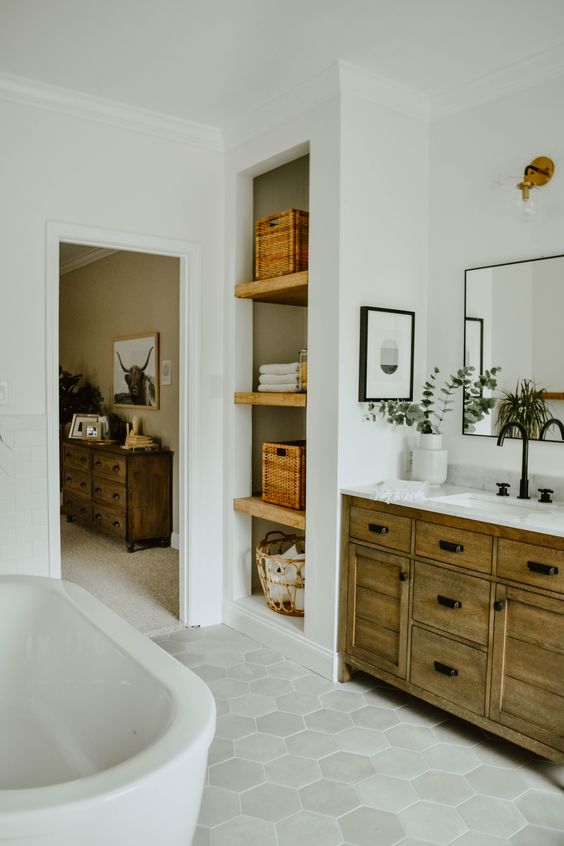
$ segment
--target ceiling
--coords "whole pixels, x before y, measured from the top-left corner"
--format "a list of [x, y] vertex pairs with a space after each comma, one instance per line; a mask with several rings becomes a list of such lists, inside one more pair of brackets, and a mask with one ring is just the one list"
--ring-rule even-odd
[[564, 2], [558, 0], [425, 0], [194, 0], [0, 0], [0, 73], [19, 76], [222, 128], [236, 117], [280, 95], [341, 59], [431, 97], [451, 91], [532, 58], [546, 56], [562, 63], [564, 44]]

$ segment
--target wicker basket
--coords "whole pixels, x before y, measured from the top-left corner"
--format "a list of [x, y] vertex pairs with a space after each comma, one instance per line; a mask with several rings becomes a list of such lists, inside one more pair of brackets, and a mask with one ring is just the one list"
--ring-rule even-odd
[[273, 611], [290, 616], [304, 616], [305, 558], [288, 556], [288, 551], [294, 548], [297, 556], [305, 554], [305, 540], [297, 535], [287, 535], [279, 531], [270, 531], [256, 547], [256, 559], [259, 576], [267, 603]]
[[271, 216], [260, 219], [256, 222], [255, 257], [255, 271], [257, 280], [308, 270], [308, 229], [309, 213], [305, 211], [290, 209]]
[[262, 444], [262, 498], [266, 502], [299, 510], [304, 510], [305, 504], [306, 441], [288, 441], [277, 443], [266, 442]]

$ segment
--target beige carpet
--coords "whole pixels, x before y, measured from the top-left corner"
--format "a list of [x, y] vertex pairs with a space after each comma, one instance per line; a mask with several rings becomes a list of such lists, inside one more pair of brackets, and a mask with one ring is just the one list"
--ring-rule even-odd
[[184, 628], [178, 619], [179, 600], [178, 595], [178, 552], [170, 548], [137, 549], [128, 554], [125, 543], [82, 527], [76, 523], [67, 523], [66, 518], [61, 518], [62, 576], [86, 589], [141, 632], [149, 636], [164, 634]]

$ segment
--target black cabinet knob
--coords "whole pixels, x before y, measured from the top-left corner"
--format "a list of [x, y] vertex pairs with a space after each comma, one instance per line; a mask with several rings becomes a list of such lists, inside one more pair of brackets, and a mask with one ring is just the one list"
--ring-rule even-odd
[[388, 527], [380, 524], [369, 523], [368, 528], [370, 532], [378, 534], [386, 534], [390, 531]]
[[458, 670], [455, 668], [449, 666], [437, 661], [434, 661], [434, 667], [435, 671], [442, 674], [450, 677], [454, 677], [458, 676]]
[[461, 601], [454, 599], [441, 595], [437, 595], [437, 603], [446, 607], [454, 609], [458, 609], [462, 607]]
[[458, 543], [442, 540], [439, 541], [439, 546], [442, 550], [449, 551], [455, 553], [462, 553], [464, 549], [463, 545]]

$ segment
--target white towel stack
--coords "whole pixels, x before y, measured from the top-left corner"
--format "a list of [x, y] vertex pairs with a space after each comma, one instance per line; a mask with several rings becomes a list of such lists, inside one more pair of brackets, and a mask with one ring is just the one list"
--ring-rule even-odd
[[261, 365], [259, 368], [259, 381], [258, 392], [298, 392], [298, 378], [299, 366], [297, 362], [288, 363]]

